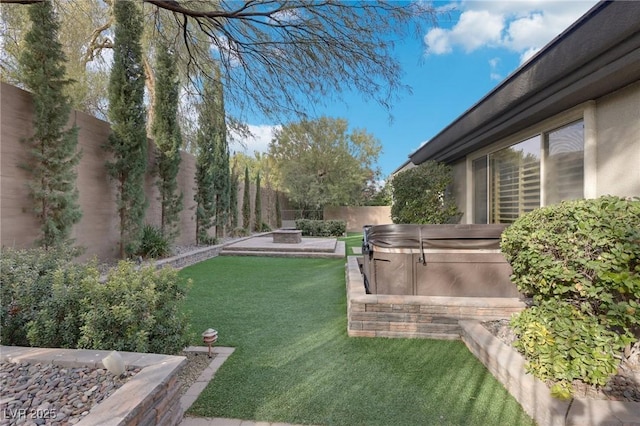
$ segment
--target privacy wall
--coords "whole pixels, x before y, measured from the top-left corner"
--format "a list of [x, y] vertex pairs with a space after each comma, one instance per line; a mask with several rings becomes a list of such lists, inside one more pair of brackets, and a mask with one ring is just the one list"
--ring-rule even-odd
[[[28, 148], [22, 141], [32, 135], [33, 105], [30, 93], [2, 82], [0, 88], [0, 156], [0, 246], [23, 248], [32, 247], [39, 236], [40, 226], [33, 213], [33, 203], [28, 193], [27, 183], [31, 177], [28, 168], [29, 157]], [[83, 154], [77, 170], [77, 184], [79, 192], [79, 201], [83, 214], [81, 221], [75, 225], [72, 235], [78, 245], [87, 249], [80, 260], [96, 257], [102, 261], [116, 258], [119, 238], [119, 222], [116, 210], [116, 186], [107, 173], [105, 163], [109, 158], [104, 148], [111, 130], [108, 123], [81, 112], [73, 111], [68, 124], [80, 127], [78, 145]], [[183, 193], [183, 210], [180, 216], [179, 233], [176, 243], [181, 245], [195, 244], [194, 190], [195, 158], [190, 154], [182, 153], [182, 161], [178, 177], [179, 190]], [[148, 206], [146, 213], [146, 223], [160, 225], [160, 204], [155, 183], [155, 144], [148, 140], [148, 171], [145, 183], [145, 190]], [[274, 220], [275, 192], [264, 188], [261, 193], [263, 222]], [[240, 213], [243, 187], [241, 183], [238, 197]], [[252, 187], [251, 192], [252, 215], [256, 189]], [[238, 226], [242, 226], [242, 217]]]

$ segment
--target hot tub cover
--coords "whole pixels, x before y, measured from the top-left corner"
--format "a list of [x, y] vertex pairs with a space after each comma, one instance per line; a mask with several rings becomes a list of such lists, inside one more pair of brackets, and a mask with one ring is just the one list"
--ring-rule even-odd
[[369, 250], [375, 246], [389, 248], [418, 248], [422, 249], [431, 248], [460, 249], [498, 249], [502, 232], [509, 225], [499, 224], [445, 224], [431, 225], [403, 224], [388, 224], [366, 227], [365, 232], [365, 244], [370, 245]]

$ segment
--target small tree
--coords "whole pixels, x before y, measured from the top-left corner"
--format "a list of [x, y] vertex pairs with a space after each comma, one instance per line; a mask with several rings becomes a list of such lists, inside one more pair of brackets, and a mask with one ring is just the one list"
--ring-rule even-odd
[[262, 232], [262, 220], [261, 193], [261, 189], [260, 174], [258, 173], [256, 177], [256, 190], [254, 208], [254, 217], [255, 219], [254, 228], [256, 232]]
[[242, 215], [243, 213], [243, 228], [250, 230], [250, 193], [249, 172], [248, 167], [245, 167], [244, 189], [243, 198]]
[[460, 213], [449, 189], [452, 182], [452, 171], [450, 167], [444, 164], [432, 161], [428, 161], [416, 167], [399, 173], [391, 181], [393, 193], [393, 204], [391, 210], [392, 219], [394, 223], [439, 224], [456, 222], [460, 218]]
[[115, 21], [113, 61], [109, 84], [109, 116], [112, 126], [112, 132], [109, 138], [107, 148], [113, 155], [113, 161], [106, 163], [110, 174], [117, 183], [117, 205], [120, 222], [120, 237], [119, 250], [121, 258], [136, 251], [141, 239], [143, 222], [146, 206], [146, 200], [143, 187], [147, 161], [147, 143], [144, 100], [144, 75], [142, 63], [142, 54], [140, 42], [142, 34], [142, 13], [137, 3], [128, 1], [116, 1], [113, 6]]
[[180, 151], [182, 144], [182, 139], [177, 117], [179, 97], [179, 88], [174, 55], [169, 52], [167, 46], [161, 43], [158, 47], [155, 95], [155, 111], [152, 131], [158, 151], [157, 155], [158, 177], [156, 184], [160, 192], [161, 210], [161, 229], [164, 236], [171, 240], [178, 234], [179, 215], [182, 208], [183, 194], [178, 191], [177, 178], [181, 161]]
[[277, 228], [281, 228], [282, 226], [282, 214], [281, 210], [279, 192], [276, 192], [275, 201], [276, 226]]
[[25, 38], [25, 48], [20, 59], [21, 68], [25, 84], [33, 92], [34, 108], [34, 136], [27, 141], [31, 146], [31, 155], [33, 160], [29, 167], [33, 177], [29, 183], [30, 193], [34, 200], [35, 212], [41, 224], [41, 236], [39, 243], [45, 248], [69, 244], [72, 226], [79, 221], [82, 215], [78, 200], [75, 168], [80, 159], [80, 154], [77, 150], [78, 128], [74, 126], [68, 130], [64, 130], [71, 111], [70, 99], [63, 93], [64, 88], [71, 83], [65, 77], [65, 57], [58, 39], [59, 24], [54, 13], [52, 2], [42, 2], [30, 6], [29, 12], [31, 27]]

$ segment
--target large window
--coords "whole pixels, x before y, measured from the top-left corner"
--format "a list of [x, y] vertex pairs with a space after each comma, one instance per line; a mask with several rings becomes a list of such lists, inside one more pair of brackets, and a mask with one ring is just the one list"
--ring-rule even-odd
[[544, 165], [545, 191], [545, 205], [553, 204], [566, 200], [583, 198], [584, 174], [584, 123], [580, 121], [548, 133], [545, 139], [545, 161]]
[[583, 122], [580, 121], [532, 138], [473, 160], [472, 164], [473, 182], [473, 215], [474, 223], [511, 223], [523, 214], [541, 206], [556, 203], [562, 200], [583, 198], [583, 167], [584, 137]]

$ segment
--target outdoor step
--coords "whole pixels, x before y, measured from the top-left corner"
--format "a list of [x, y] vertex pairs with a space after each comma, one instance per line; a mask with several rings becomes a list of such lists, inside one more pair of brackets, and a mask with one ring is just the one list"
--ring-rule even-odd
[[265, 251], [259, 251], [253, 250], [249, 251], [245, 250], [223, 250], [220, 254], [220, 256], [252, 256], [275, 257], [302, 258], [335, 258], [337, 259], [344, 258], [344, 253], [314, 252], [299, 252]]

